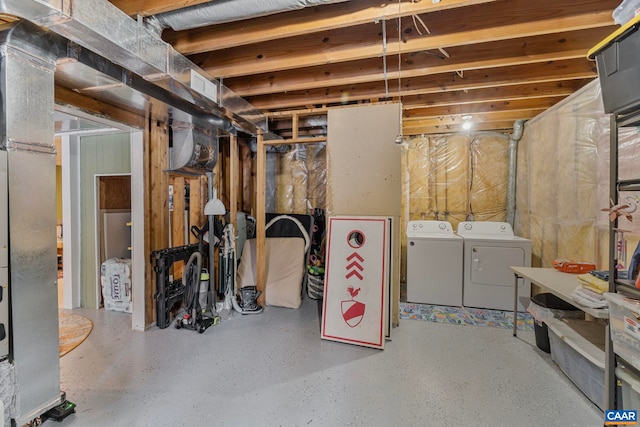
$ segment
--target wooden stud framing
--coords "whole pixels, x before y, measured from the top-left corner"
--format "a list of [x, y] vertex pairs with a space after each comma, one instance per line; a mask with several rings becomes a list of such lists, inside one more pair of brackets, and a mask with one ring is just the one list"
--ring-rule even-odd
[[230, 216], [230, 222], [233, 224], [235, 232], [237, 233], [237, 223], [238, 201], [239, 173], [239, 159], [238, 140], [236, 135], [230, 135], [230, 165], [229, 169], [230, 181], [230, 192], [229, 196], [230, 202], [229, 210]]
[[[147, 127], [145, 142], [145, 192], [147, 199], [145, 203], [146, 208], [145, 213], [145, 249], [147, 253], [167, 247], [168, 241], [168, 177], [165, 171], [168, 167], [168, 113], [166, 105], [156, 102], [150, 102], [146, 115]], [[153, 301], [155, 290], [155, 276], [152, 268], [147, 268], [145, 275], [145, 296], [147, 301]], [[154, 320], [154, 304], [145, 304], [145, 327], [150, 325]]]

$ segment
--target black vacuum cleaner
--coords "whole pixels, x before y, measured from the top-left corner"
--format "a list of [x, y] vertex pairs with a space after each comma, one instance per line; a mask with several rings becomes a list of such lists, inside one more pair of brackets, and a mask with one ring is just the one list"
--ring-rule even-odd
[[[180, 329], [184, 328], [197, 331], [202, 333], [211, 326], [219, 323], [219, 316], [215, 315], [215, 308], [201, 306], [199, 297], [200, 293], [202, 269], [203, 257], [202, 255], [203, 251], [202, 236], [204, 230], [192, 230], [192, 232], [197, 231], [199, 236], [200, 250], [192, 253], [185, 265], [182, 280], [182, 285], [184, 286], [183, 305], [186, 312], [183, 316], [176, 319], [175, 328]], [[206, 294], [211, 294], [208, 289]]]

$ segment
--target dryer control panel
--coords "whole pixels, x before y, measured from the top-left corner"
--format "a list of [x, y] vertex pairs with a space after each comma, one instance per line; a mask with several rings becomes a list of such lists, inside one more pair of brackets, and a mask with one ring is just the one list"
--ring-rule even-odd
[[472, 236], [476, 238], [479, 236], [491, 236], [491, 238], [509, 238], [514, 237], [514, 233], [510, 224], [506, 222], [477, 221], [467, 221], [458, 223], [457, 234], [463, 236]]

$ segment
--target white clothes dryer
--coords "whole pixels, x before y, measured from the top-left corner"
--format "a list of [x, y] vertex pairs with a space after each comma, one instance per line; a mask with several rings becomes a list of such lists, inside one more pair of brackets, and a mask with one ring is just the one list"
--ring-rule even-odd
[[[514, 302], [514, 285], [515, 277], [510, 266], [531, 266], [531, 240], [514, 235], [511, 225], [505, 222], [462, 222], [458, 224], [457, 234], [464, 239], [463, 306], [503, 310], [513, 310]], [[518, 311], [525, 311], [529, 304], [531, 289], [530, 281], [519, 278], [518, 287]]]
[[451, 225], [448, 221], [410, 221], [407, 225], [407, 302], [453, 306], [462, 306], [463, 239], [455, 234]]

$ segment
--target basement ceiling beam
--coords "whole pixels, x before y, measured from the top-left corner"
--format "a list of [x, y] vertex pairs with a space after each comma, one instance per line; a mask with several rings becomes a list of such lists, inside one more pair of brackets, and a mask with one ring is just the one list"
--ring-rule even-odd
[[467, 130], [463, 129], [461, 124], [444, 124], [410, 128], [405, 128], [403, 124], [403, 134], [406, 138], [411, 136], [439, 134], [462, 133], [466, 134], [471, 132], [488, 131], [493, 131], [509, 133], [513, 131], [513, 127], [515, 120], [507, 120], [505, 121], [499, 121], [483, 123], [474, 123], [471, 129]]
[[[507, 127], [512, 127], [515, 120], [529, 120], [546, 110], [544, 109], [525, 109], [509, 111], [488, 113], [481, 113], [473, 115], [471, 132], [481, 129], [492, 129], [503, 128], [505, 124], [511, 123]], [[462, 120], [462, 115], [449, 115], [445, 116], [431, 117], [416, 120], [403, 120], [402, 128], [405, 135], [412, 135], [424, 133], [444, 132], [455, 131], [461, 131], [464, 120]]]
[[127, 0], [108, 0], [114, 5], [120, 9], [128, 15], [133, 16], [138, 15], [145, 17], [161, 13], [168, 12], [182, 8], [209, 2], [210, 0]]
[[145, 117], [134, 110], [129, 110], [121, 106], [114, 106], [87, 96], [80, 94], [77, 92], [63, 87], [59, 85], [55, 85], [54, 92], [56, 104], [69, 105], [81, 109], [86, 112], [131, 126], [139, 129], [143, 129], [145, 125]]
[[542, 110], [548, 109], [563, 99], [565, 97], [551, 97], [547, 98], [526, 99], [512, 101], [486, 102], [468, 105], [459, 105], [437, 106], [420, 108], [403, 111], [403, 121], [408, 120], [419, 120], [425, 117], [442, 116], [454, 116], [473, 115], [513, 111]]
[[[402, 56], [400, 79], [404, 79], [442, 73], [518, 65], [536, 62], [544, 62], [586, 58], [587, 51], [613, 31], [615, 27], [604, 27], [596, 29], [539, 36], [527, 39], [517, 39], [490, 43], [486, 45], [457, 47], [447, 50], [451, 57], [444, 58], [424, 52], [418, 52]], [[331, 64], [309, 68], [283, 71], [236, 78], [226, 79], [225, 84], [238, 94], [245, 97], [275, 93], [328, 87], [387, 80], [390, 85], [397, 85], [398, 73], [398, 66], [396, 58], [388, 58], [389, 67], [385, 76], [381, 57], [346, 63]]]
[[[352, 0], [346, 2], [315, 7], [243, 21], [239, 32], [237, 23], [222, 24], [204, 28], [175, 32], [166, 30], [163, 38], [185, 56], [210, 51], [213, 45], [217, 50], [253, 44], [272, 40], [298, 36], [374, 22], [381, 19], [392, 20], [400, 16], [404, 17], [429, 13], [437, 11], [475, 5], [490, 3], [497, 0], [451, 0], [436, 3], [428, 2], [410, 2], [399, 5], [397, 2], [383, 3], [373, 0]], [[123, 3], [128, 0], [117, 0]]]
[[[513, 120], [528, 119], [535, 117], [546, 109], [523, 109], [521, 110], [516, 110], [499, 112], [483, 113], [474, 114], [472, 123], [484, 123]], [[416, 120], [403, 120], [403, 128], [411, 129], [419, 127], [450, 125], [462, 125], [464, 122], [461, 115], [443, 115], [445, 116], [429, 117]]]
[[[597, 72], [594, 63], [585, 59], [568, 61], [497, 68], [490, 70], [473, 70], [465, 73], [464, 78], [460, 78], [455, 74], [442, 74], [411, 79], [402, 80], [402, 96], [409, 96], [414, 95], [515, 85], [562, 81], [577, 79], [592, 79], [597, 77]], [[303, 105], [328, 104], [342, 104], [376, 98], [386, 98], [385, 88], [383, 82], [372, 83], [329, 88], [253, 97], [248, 100], [257, 108], [264, 110], [290, 108], [298, 108]], [[390, 96], [399, 96], [397, 87], [391, 87]]]
[[565, 97], [572, 94], [593, 79], [575, 79], [577, 80], [560, 81], [536, 83], [494, 87], [471, 90], [458, 90], [436, 93], [423, 94], [411, 96], [402, 96], [403, 111], [407, 112], [428, 106], [465, 105], [486, 102], [499, 102], [531, 99], [545, 97]]
[[[362, 42], [372, 39], [370, 34], [361, 34], [363, 31], [339, 31], [330, 36], [307, 38], [293, 38], [282, 40], [278, 43], [261, 43], [236, 49], [228, 49], [194, 56], [190, 59], [213, 76], [227, 78], [259, 73], [280, 71], [292, 68], [310, 67], [330, 63], [344, 62], [383, 56], [382, 39], [380, 43]], [[611, 9], [593, 12], [521, 22], [502, 17], [507, 24], [497, 24], [488, 30], [487, 27], [439, 35], [435, 34], [408, 40], [400, 46], [396, 43], [387, 43], [386, 56], [397, 56], [399, 51], [405, 53], [435, 50], [444, 47], [461, 46], [571, 31], [609, 26], [613, 25]], [[366, 32], [379, 31], [378, 25], [367, 25]], [[525, 17], [529, 18], [526, 8], [520, 12]]]

